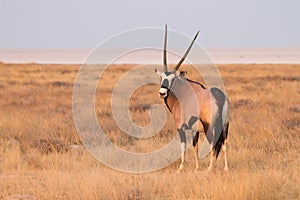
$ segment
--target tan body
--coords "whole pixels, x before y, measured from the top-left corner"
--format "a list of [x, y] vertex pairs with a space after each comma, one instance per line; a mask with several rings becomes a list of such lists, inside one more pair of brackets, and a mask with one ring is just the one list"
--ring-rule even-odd
[[[198, 139], [199, 135], [198, 130], [194, 128], [195, 124], [199, 119], [203, 127], [203, 129], [206, 135], [209, 131], [209, 127], [211, 130], [214, 125], [218, 115], [224, 115], [225, 113], [227, 119], [222, 120], [222, 126], [227, 125], [228, 127], [229, 109], [229, 105], [224, 111], [219, 108], [216, 102], [217, 101], [211, 91], [200, 84], [187, 79], [184, 79], [176, 77], [168, 95], [165, 99], [166, 104], [173, 116], [178, 130], [182, 129], [183, 126], [185, 135], [187, 130], [191, 130], [193, 137], [195, 133], [195, 138], [193, 143], [195, 152], [196, 165], [196, 169], [200, 168], [199, 167], [198, 150]], [[223, 150], [225, 154], [225, 170], [228, 170], [226, 147], [227, 143], [227, 133], [223, 132], [224, 140], [222, 146]], [[212, 170], [213, 158], [216, 151], [212, 148], [211, 159], [210, 164], [208, 170]], [[183, 169], [185, 147], [181, 147], [183, 148], [181, 164], [179, 169]], [[211, 142], [212, 146], [216, 145], [217, 141], [213, 141], [214, 135], [214, 130], [212, 130], [211, 134]], [[229, 104], [228, 99], [225, 97], [225, 101]], [[191, 118], [195, 118], [192, 121]]]
[[[211, 96], [208, 89], [204, 88], [202, 88], [199, 84], [192, 82], [188, 82], [195, 95], [198, 100], [197, 102], [199, 106], [198, 107], [198, 118], [201, 118], [202, 121], [208, 124], [212, 123], [211, 122], [211, 108], [210, 110], [212, 103]], [[172, 90], [171, 91], [169, 95], [166, 99], [166, 103], [167, 103], [170, 110], [174, 116], [177, 128], [180, 128], [181, 126], [185, 121], [185, 117], [182, 117], [180, 103], [178, 99]], [[177, 87], [176, 89], [177, 91], [181, 90], [180, 92], [181, 94], [186, 93], [188, 93], [186, 87], [185, 88], [183, 84], [181, 87]], [[187, 104], [193, 103], [191, 99], [190, 102], [186, 101]], [[196, 108], [196, 105], [191, 107]], [[185, 94], [181, 96], [186, 96], [186, 94]], [[178, 98], [182, 98], [184, 97], [180, 97]], [[187, 114], [183, 115], [186, 116]], [[177, 86], [180, 84], [176, 85]], [[190, 106], [192, 105], [187, 105]]]
[[167, 62], [167, 27], [166, 25], [165, 30], [163, 58], [163, 73], [156, 69], [155, 72], [161, 77], [159, 94], [161, 98], [163, 98], [167, 106], [175, 119], [178, 135], [179, 133], [181, 144], [181, 163], [179, 169], [182, 169], [184, 164], [186, 143], [186, 133], [191, 131], [193, 138], [193, 146], [195, 147], [196, 169], [199, 169], [198, 150], [198, 144], [199, 132], [196, 125], [199, 120], [202, 124], [210, 150], [212, 150], [210, 164], [208, 170], [211, 170], [214, 156], [217, 158], [221, 148], [223, 148], [225, 155], [225, 169], [227, 172], [228, 168], [226, 150], [229, 121], [229, 103], [228, 99], [222, 91], [216, 88], [210, 88], [208, 89], [199, 83], [189, 80], [184, 77], [185, 73], [184, 72], [177, 75], [176, 72], [180, 67], [191, 49], [193, 44], [199, 34], [199, 30], [182, 58], [174, 68], [174, 70], [168, 71]]

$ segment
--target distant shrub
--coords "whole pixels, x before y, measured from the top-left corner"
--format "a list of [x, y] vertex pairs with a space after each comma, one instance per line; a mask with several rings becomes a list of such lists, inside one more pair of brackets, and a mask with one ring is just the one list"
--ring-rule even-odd
[[60, 140], [58, 139], [41, 139], [34, 142], [33, 143], [33, 148], [34, 148], [38, 149], [41, 153], [45, 153], [46, 154], [54, 152], [58, 152], [60, 153], [65, 152], [69, 150], [68, 146]]
[[298, 119], [284, 119], [282, 120], [282, 124], [285, 128], [289, 129], [293, 129], [300, 128], [300, 120]]
[[237, 109], [241, 107], [254, 105], [254, 102], [252, 100], [248, 99], [243, 99], [239, 100], [235, 102], [234, 101], [231, 107]]

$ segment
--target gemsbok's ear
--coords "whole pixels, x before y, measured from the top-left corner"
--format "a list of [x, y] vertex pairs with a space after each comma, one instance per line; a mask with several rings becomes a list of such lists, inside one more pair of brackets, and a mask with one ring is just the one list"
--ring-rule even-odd
[[162, 72], [159, 70], [155, 68], [155, 73], [159, 75], [161, 75]]

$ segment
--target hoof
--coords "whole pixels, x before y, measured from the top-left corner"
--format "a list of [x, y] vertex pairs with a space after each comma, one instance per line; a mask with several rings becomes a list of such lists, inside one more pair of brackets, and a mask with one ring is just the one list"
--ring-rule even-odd
[[183, 166], [185, 165], [181, 164], [180, 163], [179, 170], [181, 170], [185, 167]]
[[176, 172], [176, 173], [180, 173], [182, 170], [182, 168], [178, 168]]
[[179, 168], [177, 169], [177, 173], [178, 172], [182, 171], [184, 167], [183, 164], [180, 164]]

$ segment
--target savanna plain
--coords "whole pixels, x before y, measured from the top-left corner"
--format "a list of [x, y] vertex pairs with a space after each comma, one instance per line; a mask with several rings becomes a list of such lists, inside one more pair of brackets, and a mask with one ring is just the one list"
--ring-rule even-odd
[[[157, 171], [141, 174], [132, 174], [118, 171], [101, 164], [84, 148], [75, 128], [72, 110], [72, 96], [74, 81], [80, 65], [16, 64], [8, 64], [0, 63], [0, 199], [300, 199], [300, 69], [300, 65], [286, 64], [230, 64], [218, 65], [231, 105], [231, 110], [228, 145], [229, 172], [224, 172], [223, 152], [221, 152], [211, 173], [206, 171], [209, 163], [209, 156], [200, 160], [200, 169], [195, 172], [195, 162], [192, 148], [187, 150], [185, 167], [180, 173], [176, 172], [179, 165], [179, 159], [170, 165]], [[112, 116], [111, 107], [111, 94], [120, 77], [137, 65], [110, 65], [101, 78], [98, 77], [99, 84], [96, 91], [95, 106], [98, 121], [103, 130], [113, 143], [119, 147], [132, 152], [150, 152], [162, 147], [173, 138], [177, 137], [175, 124], [170, 114], [163, 129], [153, 137], [145, 139], [138, 139], [123, 133], [118, 127]], [[164, 104], [157, 94], [160, 85], [150, 84], [137, 89], [131, 96], [128, 108], [133, 121], [143, 126], [149, 123], [149, 109], [152, 104]], [[190, 65], [184, 65], [181, 69], [187, 71], [187, 77], [193, 80], [203, 82], [201, 78]], [[203, 132], [200, 132], [200, 145], [204, 138]]]

